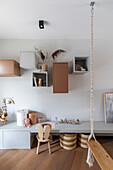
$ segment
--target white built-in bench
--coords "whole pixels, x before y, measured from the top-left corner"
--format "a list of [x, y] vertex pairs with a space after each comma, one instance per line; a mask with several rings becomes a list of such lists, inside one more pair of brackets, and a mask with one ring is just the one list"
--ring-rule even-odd
[[[31, 148], [32, 140], [32, 135], [36, 133], [38, 133], [38, 131], [36, 128], [37, 125], [34, 125], [30, 128], [26, 128], [18, 126], [16, 122], [6, 122], [8, 123], [4, 126], [1, 126], [0, 129], [0, 149], [29, 149]], [[58, 122], [55, 122], [55, 127], [51, 129], [51, 133], [53, 134], [66, 133], [90, 133], [90, 122], [80, 122], [80, 124], [79, 125], [67, 124], [62, 123], [62, 124]], [[97, 135], [104, 135], [113, 136], [113, 124], [111, 123], [105, 124], [105, 122], [100, 122], [94, 122], [94, 131], [96, 134]]]

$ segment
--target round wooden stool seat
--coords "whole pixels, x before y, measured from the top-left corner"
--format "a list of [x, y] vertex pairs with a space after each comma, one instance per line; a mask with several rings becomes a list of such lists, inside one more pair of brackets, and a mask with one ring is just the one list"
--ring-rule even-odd
[[82, 147], [83, 148], [88, 148], [86, 141], [88, 140], [89, 134], [78, 134], [78, 145]]
[[67, 150], [71, 150], [75, 148], [76, 147], [77, 135], [78, 134], [60, 134], [60, 146]]

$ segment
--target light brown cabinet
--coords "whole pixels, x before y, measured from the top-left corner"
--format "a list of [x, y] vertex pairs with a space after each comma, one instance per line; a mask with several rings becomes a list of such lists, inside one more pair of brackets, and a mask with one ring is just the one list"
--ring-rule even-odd
[[54, 63], [53, 66], [53, 93], [68, 93], [68, 63]]
[[0, 77], [7, 77], [16, 76], [20, 76], [20, 68], [19, 63], [14, 60], [8, 60], [10, 59], [6, 60], [0, 60]]

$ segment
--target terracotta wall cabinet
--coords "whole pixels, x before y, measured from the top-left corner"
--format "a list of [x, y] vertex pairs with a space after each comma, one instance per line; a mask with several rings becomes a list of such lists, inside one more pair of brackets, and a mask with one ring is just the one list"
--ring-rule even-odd
[[0, 60], [0, 76], [3, 77], [19, 76], [20, 76], [20, 68], [19, 63], [14, 60]]
[[54, 63], [53, 66], [53, 93], [68, 93], [68, 63]]

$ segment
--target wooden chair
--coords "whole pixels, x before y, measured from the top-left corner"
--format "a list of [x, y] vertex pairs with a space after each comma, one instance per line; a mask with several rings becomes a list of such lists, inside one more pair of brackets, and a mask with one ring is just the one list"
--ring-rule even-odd
[[37, 146], [37, 150], [36, 154], [40, 153], [39, 152], [40, 142], [48, 142], [49, 154], [51, 154], [50, 143], [49, 135], [50, 133], [50, 126], [48, 125], [45, 126], [45, 132], [43, 135], [43, 129], [44, 125], [39, 125], [38, 128], [38, 133], [37, 138], [38, 142]]

